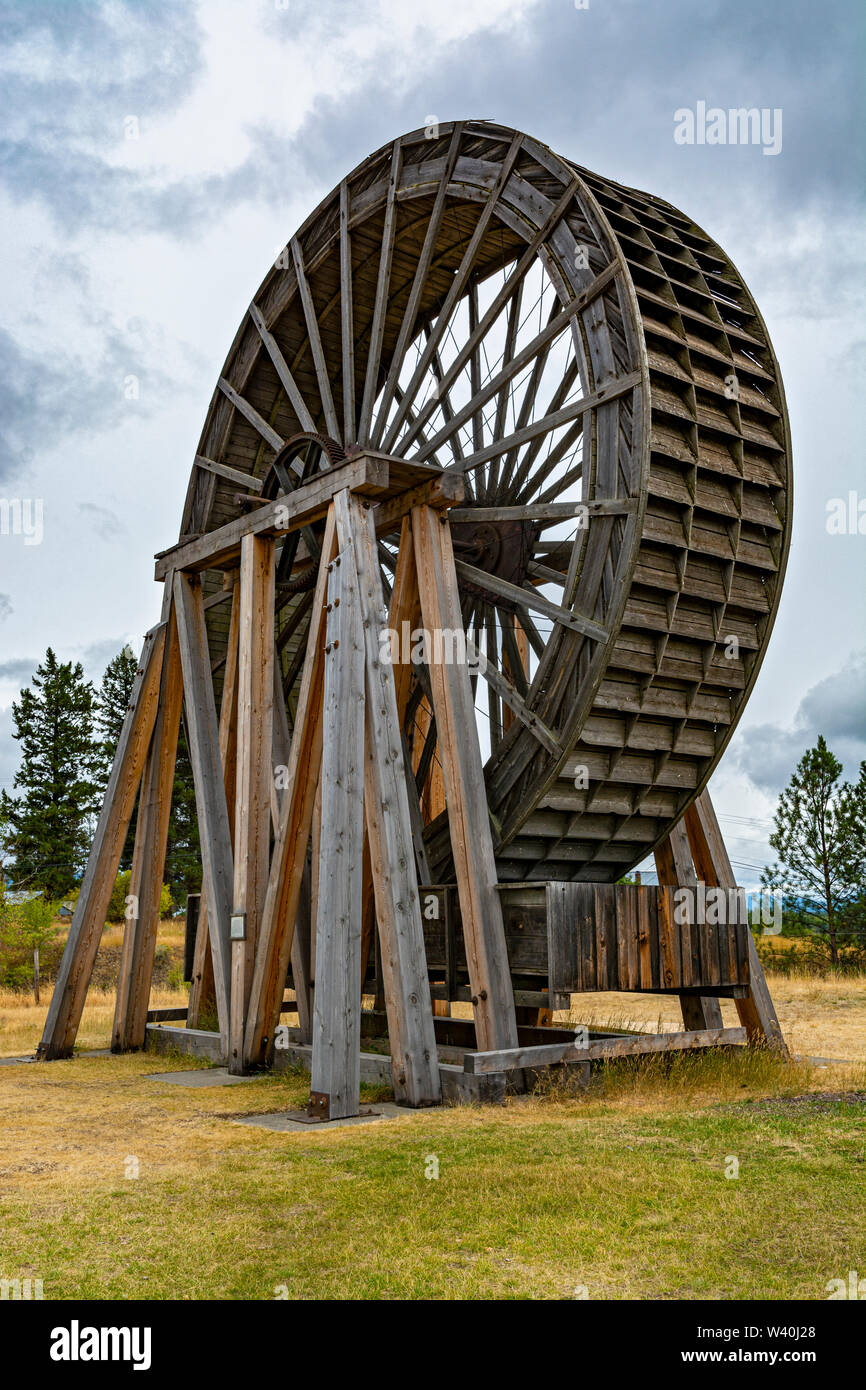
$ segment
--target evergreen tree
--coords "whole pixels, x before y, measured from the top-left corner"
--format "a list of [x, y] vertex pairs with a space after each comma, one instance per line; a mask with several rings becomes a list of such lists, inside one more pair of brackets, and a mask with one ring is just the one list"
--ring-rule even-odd
[[200, 892], [202, 877], [200, 848], [193, 776], [184, 727], [182, 722], [179, 735], [172, 796], [172, 803], [164, 877], [171, 887], [172, 899], [179, 906], [184, 906], [187, 894]]
[[4, 791], [2, 805], [4, 848], [12, 858], [8, 868], [16, 886], [40, 889], [50, 898], [60, 898], [77, 880], [85, 863], [98, 790], [93, 743], [95, 700], [92, 685], [85, 680], [81, 664], [59, 663], [50, 646], [32, 681], [32, 689], [24, 689], [12, 707], [14, 735], [21, 745], [22, 762], [13, 782], [20, 795], [9, 797]]
[[838, 965], [840, 946], [866, 941], [866, 914], [864, 910], [864, 873], [866, 869], [866, 763], [861, 764], [858, 783], [839, 783], [843, 767], [828, 748], [822, 735], [815, 747], [806, 751], [779, 802], [769, 843], [778, 855], [778, 863], [764, 871], [761, 879], [767, 887], [784, 892], [798, 919], [827, 940], [832, 964]]
[[[130, 703], [138, 662], [128, 643], [108, 665], [104, 674], [97, 702], [96, 723], [99, 736], [96, 753], [99, 772], [100, 789], [104, 792], [110, 775], [123, 723]], [[137, 817], [137, 802], [131, 818], [120, 861], [120, 870], [131, 868]]]

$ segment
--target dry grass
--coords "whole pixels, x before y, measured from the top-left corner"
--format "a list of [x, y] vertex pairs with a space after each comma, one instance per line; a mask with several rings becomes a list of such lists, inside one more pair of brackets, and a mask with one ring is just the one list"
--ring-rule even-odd
[[[51, 989], [50, 984], [42, 990], [42, 1004], [36, 1006], [31, 995], [10, 991], [0, 991], [0, 1057], [17, 1056], [35, 1052], [43, 1031]], [[90, 989], [77, 1039], [77, 1047], [83, 1051], [109, 1047], [114, 1013], [115, 991]], [[187, 992], [164, 989], [152, 991], [150, 1001], [151, 1008], [181, 1007], [186, 1005], [188, 998]]]

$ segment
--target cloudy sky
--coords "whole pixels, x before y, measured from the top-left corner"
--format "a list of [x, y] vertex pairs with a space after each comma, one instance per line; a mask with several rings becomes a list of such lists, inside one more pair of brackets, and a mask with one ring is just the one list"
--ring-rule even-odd
[[[49, 644], [96, 679], [126, 639], [136, 647], [159, 613], [151, 555], [175, 540], [193, 453], [214, 383], [242, 315], [279, 247], [342, 175], [378, 146], [434, 116], [488, 118], [525, 130], [587, 167], [659, 195], [683, 208], [721, 242], [757, 297], [780, 359], [792, 420], [796, 485], [794, 541], [780, 614], [758, 685], [711, 788], [743, 880], [767, 859], [766, 835], [776, 796], [805, 747], [822, 731], [852, 776], [866, 752], [865, 534], [828, 535], [827, 507], [832, 498], [866, 497], [864, 450], [863, 96], [860, 74], [865, 11], [854, 0], [587, 0], [414, 0], [0, 0], [2, 313], [0, 332], [0, 499], [43, 499], [43, 540], [0, 534], [0, 782], [9, 787], [18, 761], [9, 707]], [[724, 108], [750, 106], [782, 111], [782, 152], [769, 157], [757, 146], [685, 146], [674, 142], [674, 112], [701, 102]]]

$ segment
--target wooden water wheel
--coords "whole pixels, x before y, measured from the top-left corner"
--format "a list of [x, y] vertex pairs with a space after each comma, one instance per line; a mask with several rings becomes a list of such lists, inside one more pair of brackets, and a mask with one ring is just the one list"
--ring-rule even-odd
[[[487, 667], [478, 680], [476, 706], [499, 878], [615, 880], [652, 850], [703, 788], [733, 731], [757, 674], [777, 607], [790, 537], [790, 438], [780, 374], [760, 313], [732, 263], [706, 233], [671, 205], [583, 170], [529, 137], [496, 125], [467, 121], [412, 132], [367, 158], [309, 217], [265, 278], [238, 330], [210, 406], [190, 482], [180, 536], [207, 533], [230, 520], [259, 495], [275, 497], [359, 446], [460, 471], [467, 481], [467, 502], [451, 516], [465, 628]], [[277, 571], [277, 643], [290, 722], [303, 663], [320, 526], [285, 540]], [[407, 714], [407, 733], [425, 813], [428, 854], [435, 878], [449, 877], [450, 843], [436, 787], [437, 739], [420, 668]], [[230, 615], [212, 573], [206, 614], [217, 686]], [[397, 531], [379, 544], [386, 596], [400, 536]]]

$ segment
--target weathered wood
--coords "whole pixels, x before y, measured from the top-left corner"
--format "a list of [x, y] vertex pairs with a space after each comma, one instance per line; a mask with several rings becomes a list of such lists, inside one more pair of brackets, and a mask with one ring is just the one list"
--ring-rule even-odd
[[[717, 886], [726, 890], [736, 887], [736, 881], [709, 794], [705, 789], [686, 813], [686, 827], [698, 872], [710, 886]], [[787, 1056], [788, 1051], [752, 936], [748, 930], [749, 972], [749, 996], [735, 1001], [738, 1015], [752, 1042], [762, 1042], [771, 1050]]]
[[744, 1026], [670, 1033], [635, 1035], [609, 1038], [591, 1039], [587, 1046], [568, 1043], [545, 1044], [482, 1052], [467, 1052], [463, 1067], [468, 1073], [479, 1075], [528, 1067], [553, 1065], [563, 1063], [581, 1063], [669, 1051], [744, 1045], [748, 1039]]
[[314, 304], [299, 239], [295, 237], [291, 241], [290, 245], [307, 331], [310, 348], [313, 359], [326, 432], [336, 440], [340, 440], [341, 436], [336, 414], [327, 366], [323, 350], [316, 309]]
[[[660, 885], [673, 889], [677, 887], [695, 888], [697, 880], [684, 822], [680, 820], [672, 828], [668, 836], [655, 850], [655, 860]], [[667, 961], [679, 961], [681, 982], [689, 985], [702, 983], [699, 970], [695, 968], [692, 937], [698, 929], [686, 923], [680, 926], [674, 918], [673, 891], [660, 898], [659, 912], [664, 934]], [[721, 1028], [723, 1020], [718, 998], [681, 992], [679, 999], [684, 1023], [688, 1029]]]
[[[312, 1034], [310, 956], [311, 948], [311, 902], [310, 867], [308, 861], [304, 867], [297, 919], [291, 947], [291, 965], [299, 1021], [298, 1028], [303, 1041], [310, 1042]], [[273, 736], [271, 813], [274, 839], [279, 834], [280, 808], [285, 793], [290, 754], [291, 740], [279, 669], [279, 661], [274, 660]]]
[[243, 1073], [243, 1048], [247, 1008], [260, 923], [269, 873], [273, 738], [275, 549], [273, 539], [246, 535], [241, 543], [238, 677], [237, 766], [234, 812], [234, 856], [233, 913], [245, 915], [245, 937], [231, 941], [231, 999], [228, 1062], [230, 1074]]
[[[365, 645], [366, 723], [365, 778], [366, 820], [379, 935], [396, 1098], [414, 1107], [439, 1103], [441, 1096], [408, 795], [398, 699], [405, 705], [407, 673], [398, 666], [399, 698], [391, 663], [382, 661], [379, 624], [384, 609], [373, 519], [360, 501], [341, 493], [334, 501], [343, 557], [354, 555]], [[404, 548], [395, 578], [390, 619], [397, 626], [412, 620], [421, 603], [409, 571], [414, 568], [413, 550]]]
[[298, 911], [303, 871], [321, 765], [325, 606], [328, 573], [326, 569], [334, 554], [335, 526], [332, 509], [328, 514], [309, 629], [303, 675], [297, 705], [287, 775], [287, 786], [280, 810], [280, 828], [275, 841], [251, 987], [245, 1042], [245, 1065], [266, 1065], [271, 1056]]
[[250, 304], [249, 315], [269, 356], [298, 420], [301, 430], [315, 432], [315, 422], [307, 407], [302, 394], [276, 341], [267, 328], [263, 315], [255, 304]]
[[[513, 1046], [516, 1042], [516, 1020], [506, 952], [501, 907], [496, 890], [497, 874], [475, 721], [473, 696], [467, 666], [433, 659], [429, 669], [448, 809], [450, 835], [461, 905], [479, 1041], [484, 1048]], [[430, 633], [463, 630], [450, 530], [434, 509], [424, 507], [412, 512], [413, 537], [424, 625]]]
[[229, 921], [232, 906], [233, 874], [232, 850], [213, 689], [211, 679], [200, 582], [196, 578], [177, 573], [174, 579], [174, 605], [177, 621], [183, 677], [187, 735], [195, 788], [203, 873], [203, 895], [206, 899], [219, 1027], [224, 1053], [228, 1049], [230, 964]]
[[[235, 801], [237, 746], [237, 717], [240, 596], [237, 570], [224, 575], [224, 591], [230, 595], [231, 607], [219, 723], [219, 748], [227, 808], [233, 808]], [[207, 896], [204, 891], [201, 897], [188, 1009], [188, 1027], [200, 1028], [203, 1016], [212, 1017], [216, 1009], [216, 997], [208, 920]], [[230, 838], [234, 837], [234, 816], [229, 816]]]
[[125, 927], [120, 962], [111, 1049], [117, 1052], [143, 1048], [158, 928], [183, 690], [176, 620], [171, 608], [171, 587], [167, 588], [165, 607], [169, 608], [160, 684], [158, 709], [142, 779]]
[[156, 719], [167, 624], [162, 623], [147, 634], [122, 728], [98, 823], [63, 954], [37, 1055], [42, 1059], [51, 1060], [71, 1055], [126, 835]]
[[329, 566], [323, 705], [323, 745], [321, 775], [323, 829], [316, 909], [316, 984], [313, 1012], [310, 1112], [324, 1119], [344, 1118], [359, 1113], [362, 896], [362, 858], [364, 823], [364, 644], [356, 570], [351, 537], [340, 523], [349, 494], [339, 493], [335, 500], [339, 550]]

